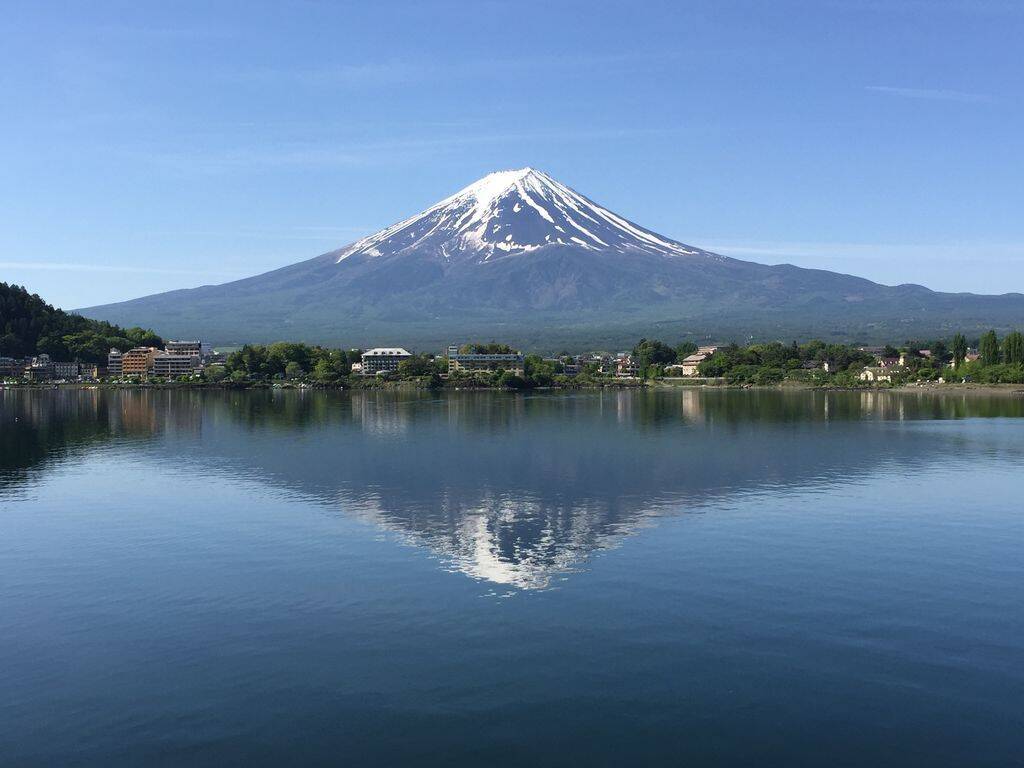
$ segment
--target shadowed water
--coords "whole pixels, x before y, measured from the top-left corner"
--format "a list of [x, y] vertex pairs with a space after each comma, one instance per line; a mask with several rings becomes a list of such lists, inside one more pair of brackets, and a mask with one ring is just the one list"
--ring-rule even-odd
[[0, 675], [0, 751], [11, 764], [111, 765], [116, 764], [600, 765], [649, 764], [1012, 765], [1024, 748], [1024, 516], [1021, 512], [1024, 399], [857, 392], [852, 393], [682, 390], [530, 395], [496, 394], [0, 390]]

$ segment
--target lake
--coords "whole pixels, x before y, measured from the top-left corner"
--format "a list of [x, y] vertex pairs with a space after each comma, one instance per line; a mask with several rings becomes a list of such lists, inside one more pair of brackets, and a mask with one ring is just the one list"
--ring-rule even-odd
[[539, 394], [2, 390], [0, 405], [0, 764], [13, 766], [260, 765], [628, 766], [649, 765], [1009, 766], [1024, 761], [1024, 398], [877, 392], [738, 391], [681, 389]]

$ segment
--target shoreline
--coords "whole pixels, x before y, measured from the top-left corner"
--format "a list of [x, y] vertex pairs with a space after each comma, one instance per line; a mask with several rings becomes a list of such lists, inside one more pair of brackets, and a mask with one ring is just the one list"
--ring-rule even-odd
[[576, 392], [586, 390], [668, 390], [672, 389], [839, 392], [888, 392], [894, 394], [919, 394], [1018, 397], [1024, 398], [1024, 384], [942, 383], [928, 382], [888, 386], [849, 387], [813, 384], [801, 381], [787, 381], [774, 385], [745, 385], [677, 380], [632, 381], [613, 381], [565, 386], [550, 386], [525, 389], [513, 389], [489, 386], [452, 386], [430, 387], [415, 381], [369, 383], [355, 385], [266, 382], [216, 383], [201, 382], [117, 383], [92, 382], [32, 383], [0, 383], [0, 390], [182, 390], [237, 391], [264, 390], [365, 392], [370, 391], [426, 391], [441, 392], [472, 391], [523, 392]]

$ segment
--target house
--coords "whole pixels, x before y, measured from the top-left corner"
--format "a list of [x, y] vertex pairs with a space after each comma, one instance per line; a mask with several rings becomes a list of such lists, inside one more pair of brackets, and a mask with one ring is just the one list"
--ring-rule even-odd
[[615, 373], [616, 367], [616, 362], [615, 358], [609, 355], [595, 353], [588, 358], [583, 364], [597, 364], [599, 372], [603, 375], [610, 375]]
[[680, 371], [682, 376], [690, 377], [697, 376], [699, 372], [698, 367], [709, 355], [698, 352], [685, 357], [680, 365]]
[[447, 352], [448, 362], [448, 374], [459, 373], [466, 373], [503, 370], [508, 371], [520, 376], [524, 375], [525, 371], [524, 357], [521, 352], [495, 353], [461, 353], [457, 345], [450, 345]]
[[399, 364], [403, 361], [411, 358], [413, 354], [402, 348], [372, 348], [361, 355], [362, 365], [361, 376], [372, 376], [397, 371]]
[[698, 351], [684, 358], [680, 364], [680, 373], [682, 376], [691, 377], [699, 375], [698, 366], [717, 351], [717, 347], [713, 346], [703, 346], [698, 348]]
[[896, 367], [904, 364], [901, 357], [884, 356], [876, 358], [876, 366], [884, 368], [892, 367]]
[[901, 367], [906, 367], [908, 359], [917, 358], [930, 359], [932, 356], [931, 350], [916, 350], [901, 352], [898, 361], [898, 365]]
[[865, 367], [860, 373], [858, 378], [862, 381], [876, 383], [885, 382], [892, 383], [892, 379], [893, 373], [890, 368], [874, 367]]
[[669, 377], [681, 376], [688, 375], [684, 373], [684, 365], [680, 363], [676, 363], [665, 366], [664, 371], [665, 375]]
[[623, 353], [616, 357], [616, 376], [622, 378], [634, 378], [638, 377], [640, 372], [639, 367], [639, 363], [629, 354]]

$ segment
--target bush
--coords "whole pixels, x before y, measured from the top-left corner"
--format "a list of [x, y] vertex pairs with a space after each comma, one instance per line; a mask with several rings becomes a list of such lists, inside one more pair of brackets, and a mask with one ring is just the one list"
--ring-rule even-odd
[[527, 381], [523, 378], [510, 371], [506, 371], [501, 373], [497, 380], [498, 386], [507, 389], [519, 390], [527, 388]]

